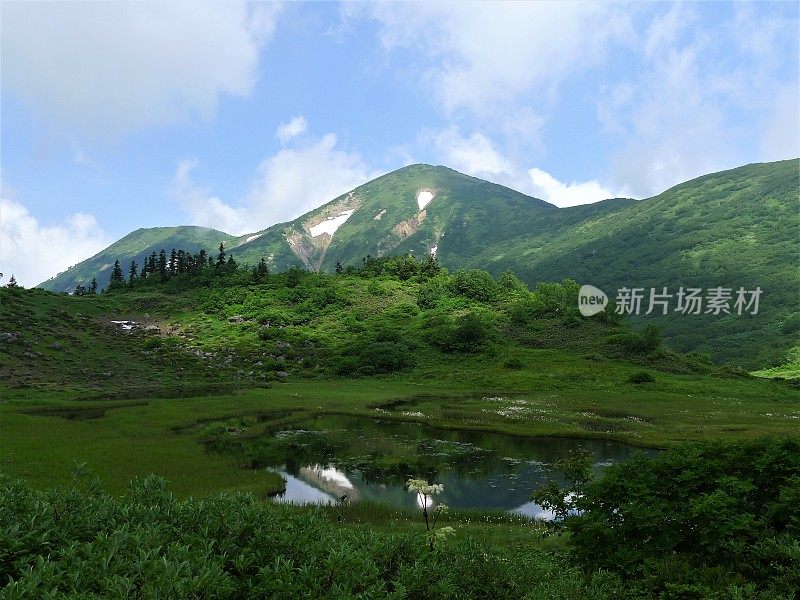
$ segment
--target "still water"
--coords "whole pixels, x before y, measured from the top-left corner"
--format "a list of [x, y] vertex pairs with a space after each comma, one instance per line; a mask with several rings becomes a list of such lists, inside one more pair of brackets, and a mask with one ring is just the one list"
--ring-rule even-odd
[[277, 500], [295, 503], [330, 503], [346, 495], [348, 502], [375, 501], [396, 506], [413, 507], [420, 499], [406, 491], [404, 484], [410, 478], [421, 478], [444, 485], [444, 492], [436, 499], [454, 508], [502, 509], [547, 519], [549, 514], [528, 498], [539, 485], [561, 477], [553, 465], [572, 451], [581, 449], [591, 453], [597, 470], [642, 450], [618, 442], [567, 438], [526, 438], [493, 433], [439, 429], [422, 424], [363, 417], [322, 415], [281, 428], [277, 428], [258, 438], [225, 440], [217, 444], [216, 450], [237, 455], [251, 468], [266, 468], [278, 471], [286, 481], [286, 491]]

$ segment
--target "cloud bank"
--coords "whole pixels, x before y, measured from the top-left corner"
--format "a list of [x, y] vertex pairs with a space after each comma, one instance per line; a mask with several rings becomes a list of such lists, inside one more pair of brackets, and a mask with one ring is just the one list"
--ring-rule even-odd
[[0, 271], [5, 275], [1, 283], [5, 284], [13, 274], [18, 283], [26, 287], [32, 287], [61, 272], [103, 249], [112, 242], [92, 215], [80, 212], [72, 214], [59, 224], [45, 225], [32, 216], [24, 205], [9, 199], [0, 199]]
[[148, 126], [177, 122], [196, 115], [208, 120], [214, 115], [221, 95], [247, 96], [255, 85], [260, 48], [273, 33], [280, 5], [271, 3], [230, 2], [3, 2], [2, 23], [3, 88], [23, 99], [32, 110], [63, 126], [94, 135], [118, 134]]
[[[289, 148], [285, 148], [264, 159], [255, 171], [247, 194], [232, 204], [224, 201], [213, 195], [210, 190], [196, 184], [190, 176], [198, 164], [195, 159], [181, 160], [170, 187], [170, 193], [187, 211], [193, 224], [217, 228], [233, 234], [242, 234], [259, 230], [276, 223], [290, 220], [325, 203], [376, 176], [375, 172], [370, 172], [359, 154], [348, 152], [337, 147], [338, 140], [335, 134], [329, 133], [323, 136]], [[277, 129], [276, 135], [288, 143], [306, 130], [308, 122], [300, 115]]]

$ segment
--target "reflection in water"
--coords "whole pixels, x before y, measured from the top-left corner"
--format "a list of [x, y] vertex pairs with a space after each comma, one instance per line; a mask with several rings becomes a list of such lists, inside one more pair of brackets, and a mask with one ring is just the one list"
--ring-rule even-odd
[[376, 501], [396, 506], [421, 507], [423, 499], [406, 491], [405, 482], [410, 478], [421, 478], [444, 485], [444, 493], [435, 499], [454, 508], [503, 509], [533, 517], [552, 518], [552, 514], [529, 500], [531, 493], [550, 478], [560, 478], [553, 465], [574, 450], [584, 449], [593, 455], [597, 471], [638, 451], [630, 446], [610, 441], [556, 438], [528, 438], [473, 431], [441, 430], [422, 424], [357, 417], [323, 415], [295, 424], [293, 428], [271, 431], [262, 437], [219, 440], [214, 450], [237, 455], [254, 468], [274, 468], [287, 480], [286, 493], [281, 496], [282, 501], [298, 503], [334, 503], [345, 494], [349, 501]]
[[334, 502], [334, 497], [307, 483], [283, 471], [276, 470], [283, 477], [286, 482], [285, 492], [276, 496], [277, 501], [295, 504], [328, 504]]

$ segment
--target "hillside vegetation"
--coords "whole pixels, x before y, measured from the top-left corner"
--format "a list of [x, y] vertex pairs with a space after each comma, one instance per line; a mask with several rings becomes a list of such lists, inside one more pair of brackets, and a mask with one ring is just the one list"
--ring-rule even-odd
[[723, 314], [688, 316], [674, 312], [638, 317], [639, 322], [657, 324], [676, 349], [709, 354], [715, 361], [735, 364], [751, 370], [784, 364], [800, 333], [800, 237], [800, 189], [797, 160], [746, 166], [697, 178], [646, 200], [614, 199], [588, 205], [560, 209], [510, 189], [441, 167], [415, 164], [377, 178], [288, 223], [279, 224], [238, 238], [198, 228], [139, 230], [98, 255], [42, 285], [50, 290], [72, 290], [78, 283], [87, 286], [94, 275], [103, 288], [115, 257], [126, 270], [131, 259], [140, 264], [148, 253], [174, 249], [214, 251], [222, 240], [239, 262], [255, 265], [263, 260], [272, 272], [293, 267], [332, 273], [337, 265], [358, 267], [364, 256], [384, 256], [410, 253], [422, 258], [434, 251], [440, 264], [450, 269], [481, 268], [497, 276], [510, 269], [531, 287], [542, 281], [560, 281], [565, 278], [598, 286], [613, 298], [621, 287], [663, 290], [664, 286], [674, 295], [680, 287], [763, 290], [758, 315]]
[[107, 288], [115, 260], [120, 260], [126, 270], [131, 261], [136, 261], [140, 267], [152, 252], [158, 253], [163, 249], [181, 248], [189, 252], [195, 252], [202, 249], [209, 251], [218, 247], [220, 243], [230, 244], [236, 237], [223, 232], [208, 228], [190, 226], [137, 229], [92, 257], [87, 259], [39, 285], [43, 288], [57, 292], [73, 292], [76, 286], [80, 284], [87, 288], [94, 277], [100, 289]]
[[[285, 597], [494, 598], [634, 598], [733, 597], [788, 600], [799, 583], [797, 537], [799, 464], [796, 440], [800, 392], [792, 382], [757, 379], [739, 369], [715, 366], [706, 356], [673, 351], [653, 326], [634, 327], [612, 312], [585, 319], [577, 311], [577, 284], [570, 280], [529, 287], [508, 271], [496, 277], [483, 270], [446, 271], [435, 260], [398, 257], [371, 258], [331, 273], [244, 267], [222, 256], [201, 263], [184, 255], [181, 268], [148, 271], [128, 281], [115, 279], [107, 292], [78, 296], [12, 287], [0, 291], [0, 597]], [[601, 479], [558, 464], [565, 476], [536, 492], [561, 502], [572, 497], [584, 512], [551, 525], [498, 510], [455, 509], [436, 516], [443, 535], [428, 534], [419, 511], [354, 500], [316, 507], [279, 506], [266, 500], [287, 486], [280, 473], [262, 468], [249, 448], [268, 450], [269, 435], [322, 415], [355, 417], [488, 435], [596, 438], [670, 449], [657, 459], [641, 456], [608, 468]], [[417, 477], [415, 455], [400, 440], [384, 439], [374, 468]], [[316, 442], [361, 445], [364, 432], [347, 430]], [[298, 458], [310, 449], [288, 437], [285, 442]]]

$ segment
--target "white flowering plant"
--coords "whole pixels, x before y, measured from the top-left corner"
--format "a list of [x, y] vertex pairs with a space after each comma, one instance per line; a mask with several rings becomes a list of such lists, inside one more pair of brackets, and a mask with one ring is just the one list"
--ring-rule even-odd
[[417, 494], [421, 508], [429, 545], [432, 551], [435, 545], [435, 540], [443, 540], [455, 533], [455, 529], [449, 526], [436, 528], [439, 517], [447, 513], [449, 509], [447, 505], [442, 503], [436, 505], [431, 512], [427, 509], [432, 502], [432, 497], [443, 492], [445, 487], [441, 484], [431, 484], [422, 479], [410, 479], [407, 483], [407, 487], [409, 492]]

